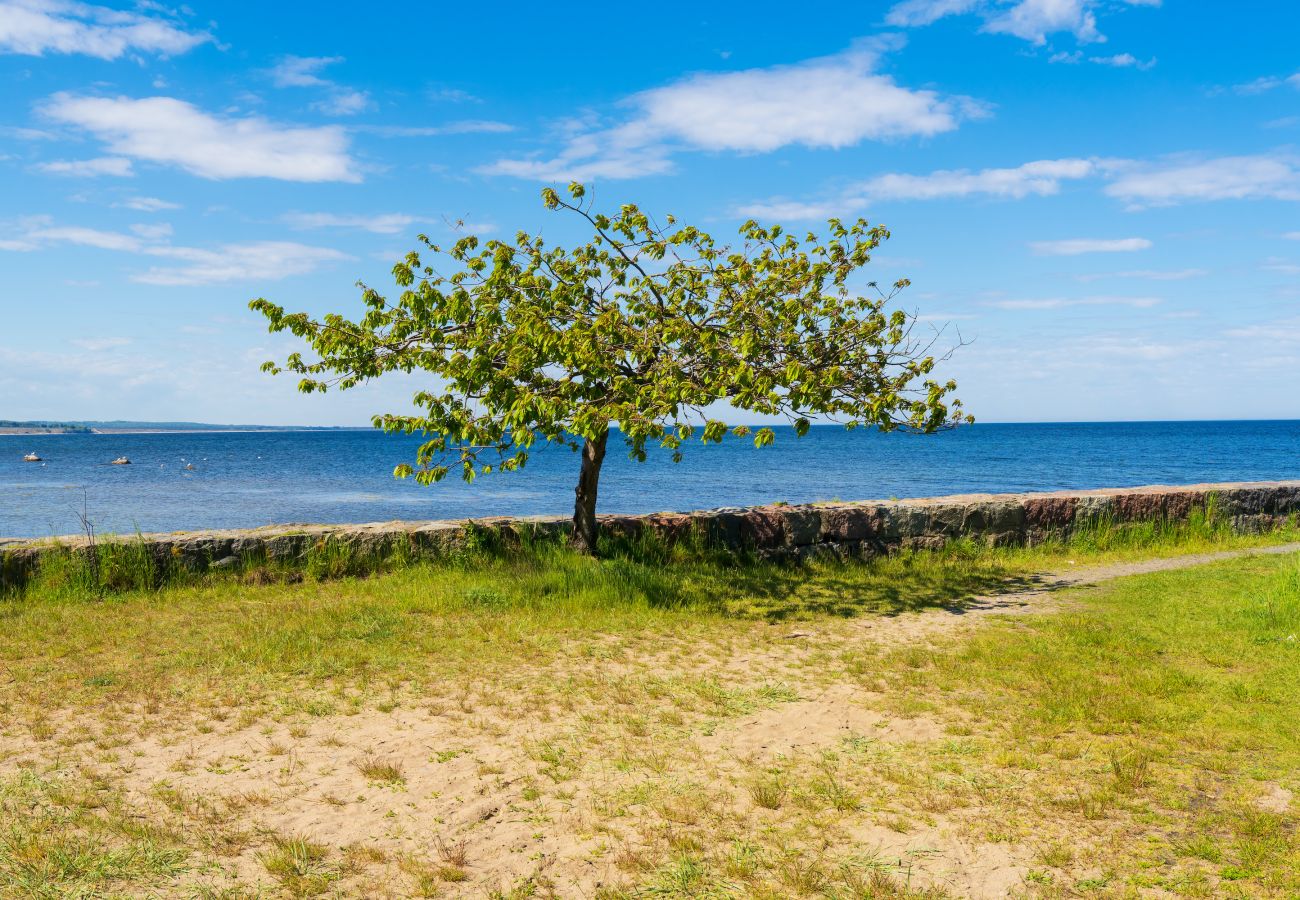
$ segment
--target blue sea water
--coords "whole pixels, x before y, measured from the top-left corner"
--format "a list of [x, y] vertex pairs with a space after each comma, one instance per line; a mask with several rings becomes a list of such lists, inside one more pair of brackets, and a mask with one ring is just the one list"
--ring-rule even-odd
[[[475, 517], [508, 514], [570, 514], [579, 457], [559, 447], [536, 453], [523, 472], [485, 476], [469, 486], [454, 477], [429, 488], [391, 477], [394, 465], [412, 460], [419, 439], [367, 431], [42, 435], [0, 436], [0, 536], [23, 537], [76, 533], [82, 502], [99, 532], [164, 531], [286, 523], [328, 523]], [[1300, 478], [1300, 421], [1232, 422], [981, 424], [925, 437], [816, 426], [801, 440], [789, 429], [779, 429], [775, 445], [757, 451], [747, 439], [687, 448], [685, 461], [675, 466], [663, 451], [641, 465], [628, 459], [612, 436], [600, 490], [600, 511], [628, 513], [821, 500], [930, 496], [946, 494]], [[45, 465], [21, 461], [30, 450], [44, 457]], [[132, 466], [107, 465], [118, 455], [128, 456]]]

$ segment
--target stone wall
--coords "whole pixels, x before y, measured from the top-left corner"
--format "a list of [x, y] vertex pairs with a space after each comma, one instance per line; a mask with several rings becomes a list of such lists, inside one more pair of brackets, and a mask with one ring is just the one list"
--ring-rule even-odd
[[[1145, 487], [1045, 493], [952, 496], [935, 498], [716, 509], [699, 512], [600, 517], [609, 533], [631, 537], [647, 531], [670, 542], [691, 536], [726, 547], [750, 549], [764, 555], [796, 558], [822, 554], [869, 556], [904, 548], [938, 548], [951, 539], [965, 537], [996, 546], [1032, 545], [1054, 536], [1068, 537], [1077, 527], [1100, 522], [1181, 521], [1197, 510], [1210, 512], [1239, 532], [1268, 531], [1300, 515], [1300, 481]], [[360, 525], [286, 525], [254, 529], [152, 534], [133, 539], [159, 562], [197, 571], [235, 566], [251, 559], [286, 564], [304, 561], [313, 550], [334, 544], [374, 556], [436, 556], [462, 548], [478, 534], [489, 534], [508, 543], [527, 533], [558, 534], [568, 531], [569, 519], [561, 517], [524, 517], [452, 521], [379, 523]], [[0, 540], [0, 586], [21, 586], [45, 553], [83, 550], [84, 538], [67, 537], [37, 541]]]

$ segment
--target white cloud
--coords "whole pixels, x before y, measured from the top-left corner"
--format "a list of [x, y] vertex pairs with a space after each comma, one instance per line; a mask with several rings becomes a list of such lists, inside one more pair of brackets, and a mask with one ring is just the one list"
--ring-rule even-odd
[[1081, 179], [1094, 173], [1095, 165], [1090, 159], [1067, 159], [1031, 161], [1015, 168], [989, 168], [973, 172], [969, 170], [941, 170], [922, 176], [902, 174], [889, 174], [864, 182], [861, 186], [864, 196], [882, 199], [930, 199], [984, 195], [999, 197], [1022, 198], [1029, 195], [1049, 195], [1057, 193], [1063, 180]]
[[334, 249], [281, 241], [261, 241], [222, 245], [215, 249], [175, 246], [167, 241], [172, 229], [166, 224], [134, 225], [131, 233], [108, 231], [79, 226], [57, 226], [46, 215], [19, 220], [14, 238], [0, 239], [0, 250], [27, 252], [64, 245], [82, 246], [178, 261], [180, 265], [154, 267], [132, 276], [132, 280], [141, 283], [170, 286], [192, 286], [237, 281], [269, 281], [308, 273], [327, 263], [352, 258]]
[[152, 212], [180, 209], [182, 205], [157, 198], [140, 196], [129, 198], [121, 203], [123, 207], [139, 211]]
[[403, 231], [416, 220], [413, 216], [397, 213], [369, 215], [344, 215], [328, 213], [309, 213], [295, 212], [286, 214], [281, 218], [292, 227], [299, 229], [311, 229], [331, 227], [354, 228], [380, 234], [395, 234]]
[[144, 239], [154, 241], [162, 240], [171, 236], [173, 231], [172, 226], [168, 223], [152, 223], [150, 224], [136, 224], [129, 226], [131, 232]]
[[891, 173], [846, 186], [830, 197], [807, 200], [780, 198], [739, 206], [739, 214], [764, 219], [807, 220], [854, 214], [881, 200], [943, 199], [982, 196], [1010, 199], [1058, 194], [1064, 182], [1092, 178], [1105, 180], [1105, 194], [1126, 201], [1130, 210], [1196, 200], [1259, 199], [1300, 200], [1300, 156], [1280, 153], [1203, 160], [1184, 156], [1151, 162], [1107, 158], [1040, 160], [1005, 168], [941, 170], [922, 175]]
[[1120, 68], [1134, 68], [1143, 71], [1153, 68], [1156, 64], [1157, 60], [1153, 57], [1145, 61], [1140, 60], [1128, 52], [1109, 56], [1095, 56], [1089, 57], [1089, 61], [1098, 64]]
[[4, 135], [22, 140], [34, 141], [45, 140], [57, 140], [59, 136], [51, 132], [31, 128], [12, 126], [0, 126], [0, 135]]
[[1080, 42], [1095, 42], [1103, 39], [1096, 27], [1096, 19], [1087, 0], [1022, 0], [1009, 9], [993, 15], [987, 20], [984, 29], [989, 32], [1009, 34], [1039, 45], [1046, 44], [1047, 35], [1058, 32], [1071, 32]]
[[343, 62], [344, 57], [307, 57], [287, 56], [270, 71], [273, 82], [277, 87], [315, 87], [326, 88], [330, 93], [326, 98], [312, 104], [312, 108], [329, 115], [353, 115], [364, 111], [372, 105], [368, 92], [345, 88], [330, 80], [321, 77], [318, 73], [328, 66]]
[[904, 0], [891, 8], [886, 16], [886, 23], [898, 27], [913, 27], [929, 25], [943, 17], [971, 12], [983, 5], [983, 0]]
[[350, 258], [345, 254], [332, 249], [281, 241], [263, 241], [257, 242], [225, 245], [216, 250], [181, 247], [156, 248], [152, 254], [181, 260], [185, 265], [173, 267], [155, 267], [132, 277], [135, 282], [161, 286], [195, 286], [236, 281], [255, 281], [278, 280], [289, 276], [306, 274], [326, 263]]
[[75, 177], [93, 177], [106, 176], [129, 177], [134, 175], [131, 160], [123, 157], [103, 157], [85, 160], [61, 160], [37, 164], [36, 169], [47, 173]]
[[876, 200], [925, 200], [979, 196], [1018, 199], [1031, 195], [1046, 196], [1058, 193], [1063, 181], [1086, 178], [1098, 170], [1098, 162], [1089, 159], [1068, 158], [1034, 161], [1011, 168], [940, 170], [924, 175], [889, 173], [849, 186], [835, 199], [805, 203], [780, 201], [747, 205], [741, 208], [741, 214], [759, 218], [798, 220], [847, 215], [858, 212]]
[[861, 142], [910, 136], [929, 136], [956, 128], [961, 112], [932, 91], [914, 91], [895, 85], [890, 77], [872, 74], [880, 54], [865, 48], [796, 65], [718, 74], [701, 74], [665, 87], [643, 92], [631, 99], [643, 111], [639, 119], [625, 127], [634, 136], [643, 131], [657, 138], [673, 137], [699, 149], [769, 152], [794, 143], [812, 148], [841, 148]]
[[438, 102], [461, 103], [481, 103], [482, 99], [465, 91], [454, 88], [431, 88], [426, 93], [429, 99]]
[[339, 116], [354, 115], [369, 109], [372, 105], [369, 94], [365, 91], [345, 90], [340, 90], [325, 99], [311, 104], [312, 108], [329, 115]]
[[1288, 232], [1281, 235], [1282, 239], [1293, 240], [1300, 240], [1300, 231], [1291, 231], [1293, 232]]
[[353, 126], [352, 131], [369, 133], [384, 137], [422, 137], [485, 133], [505, 133], [515, 131], [514, 126], [502, 122], [487, 120], [461, 120], [451, 122], [438, 126], [403, 126], [363, 125]]
[[[180, 54], [212, 39], [210, 34], [188, 31], [176, 20], [66, 0], [7, 0], [0, 3], [0, 53], [41, 56], [47, 53], [82, 54], [112, 61], [129, 52], [150, 53], [165, 56]], [[150, 5], [151, 10], [158, 11], [163, 8]]]
[[126, 346], [132, 343], [132, 339], [124, 337], [96, 337], [98, 338], [74, 339], [70, 342], [75, 346], [89, 351], [96, 352]]
[[1161, 298], [1148, 297], [1094, 296], [1083, 298], [1051, 298], [991, 301], [985, 305], [1004, 310], [1045, 310], [1084, 306], [1126, 306], [1134, 308], [1149, 308], [1162, 303]]
[[42, 109], [52, 120], [84, 128], [106, 143], [112, 154], [175, 166], [204, 178], [265, 177], [298, 182], [361, 181], [354, 161], [348, 153], [346, 132], [337, 126], [307, 127], [284, 126], [260, 117], [231, 118], [211, 115], [184, 101], [162, 96], [142, 99], [90, 97], [56, 93]]
[[1130, 164], [1119, 169], [1119, 174], [1105, 189], [1106, 194], [1127, 201], [1133, 206], [1157, 206], [1192, 200], [1265, 199], [1300, 200], [1300, 158], [1281, 154], [1228, 157], [1197, 161], [1180, 159], [1151, 164]]
[[1029, 246], [1037, 255], [1068, 256], [1104, 252], [1132, 252], [1150, 248], [1153, 244], [1150, 240], [1142, 238], [1106, 239], [1093, 239], [1081, 238], [1059, 240], [1030, 242]]
[[307, 57], [287, 56], [269, 72], [276, 87], [298, 87], [329, 86], [333, 83], [320, 77], [317, 73], [327, 66], [342, 62], [344, 57]]
[[1269, 257], [1261, 267], [1263, 270], [1289, 275], [1300, 275], [1300, 266], [1288, 260], [1278, 257]]
[[1180, 270], [1133, 270], [1112, 272], [1081, 274], [1075, 276], [1076, 280], [1087, 283], [1095, 280], [1112, 278], [1123, 279], [1140, 279], [1156, 281], [1177, 281], [1203, 277], [1209, 274], [1208, 270], [1197, 268], [1188, 268]]
[[[1235, 93], [1246, 96], [1261, 94], [1285, 85], [1300, 89], [1300, 72], [1286, 76], [1264, 76], [1245, 83], [1233, 85], [1230, 89]], [[1217, 88], [1212, 93], [1222, 92], [1223, 88]]]
[[898, 42], [860, 42], [844, 53], [787, 65], [733, 72], [700, 74], [628, 97], [623, 104], [635, 111], [627, 121], [609, 128], [576, 130], [559, 156], [548, 159], [505, 159], [481, 168], [480, 172], [549, 180], [633, 177], [669, 171], [672, 153], [680, 149], [763, 153], [794, 145], [812, 148], [843, 148], [865, 141], [930, 136], [955, 129], [962, 119], [985, 114], [981, 105], [962, 98], [946, 98], [933, 91], [908, 89], [875, 72], [881, 53]]
[[1257, 338], [1272, 342], [1300, 342], [1300, 317], [1283, 318], [1276, 321], [1230, 329], [1225, 332], [1227, 336], [1237, 338]]
[[140, 249], [140, 241], [136, 236], [76, 226], [61, 226], [36, 229], [28, 233], [27, 239], [43, 243], [66, 243], [109, 250], [134, 252]]
[[[1106, 39], [1097, 29], [1095, 10], [1103, 5], [1097, 0], [903, 0], [892, 7], [885, 17], [888, 24], [904, 27], [924, 26], [951, 15], [978, 13], [984, 20], [982, 31], [1012, 35], [1039, 45], [1045, 44], [1050, 34], [1069, 32], [1080, 42], [1100, 42]], [[1158, 6], [1161, 0], [1124, 0], [1127, 5]], [[1052, 61], [1078, 61], [1070, 59], [1055, 59]]]

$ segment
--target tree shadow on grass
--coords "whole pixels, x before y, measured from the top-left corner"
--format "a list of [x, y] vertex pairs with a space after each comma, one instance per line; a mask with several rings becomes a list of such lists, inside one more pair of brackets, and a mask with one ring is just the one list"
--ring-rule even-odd
[[867, 615], [888, 616], [923, 610], [942, 610], [959, 616], [972, 611], [1022, 607], [1032, 595], [1064, 586], [1064, 582], [1044, 576], [1013, 573], [994, 568], [974, 568], [959, 561], [936, 558], [911, 567], [893, 562], [856, 561], [794, 565], [760, 562], [647, 565], [626, 560], [619, 562], [624, 589], [638, 595], [655, 608], [696, 608], [732, 617], [780, 621], [825, 616], [850, 618]]

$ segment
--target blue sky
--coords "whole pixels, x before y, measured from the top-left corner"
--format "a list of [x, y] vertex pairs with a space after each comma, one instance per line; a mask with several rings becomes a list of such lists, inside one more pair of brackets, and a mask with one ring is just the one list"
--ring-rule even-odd
[[390, 382], [339, 395], [300, 397], [289, 380], [259, 374], [258, 363], [296, 346], [266, 331], [245, 305], [255, 295], [314, 312], [358, 309], [357, 279], [380, 287], [419, 231], [448, 238], [457, 226], [490, 237], [541, 228], [554, 242], [582, 236], [538, 201], [540, 187], [578, 178], [594, 185], [599, 205], [630, 201], [728, 235], [748, 216], [808, 229], [833, 214], [886, 223], [894, 235], [868, 269], [881, 282], [913, 280], [898, 302], [969, 340], [947, 364], [970, 411], [984, 421], [1300, 417], [1300, 53], [1300, 7], [1279, 1], [1230, 12], [1222, 3], [1139, 0], [904, 0], [898, 3], [662, 4], [643, 16], [613, 16], [608, 5], [537, 5], [487, 13], [477, 5], [236, 3], [93, 5], [55, 0], [0, 1], [0, 418], [129, 418], [261, 423], [364, 424], [373, 412], [404, 410], [413, 383]]

